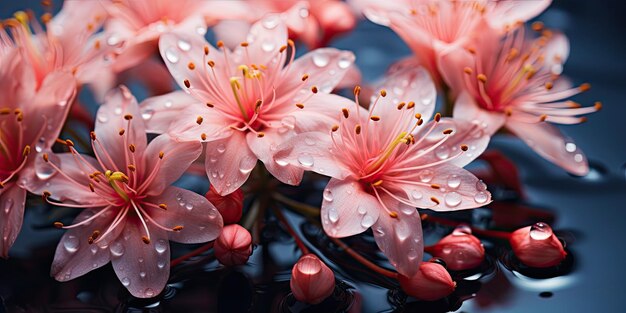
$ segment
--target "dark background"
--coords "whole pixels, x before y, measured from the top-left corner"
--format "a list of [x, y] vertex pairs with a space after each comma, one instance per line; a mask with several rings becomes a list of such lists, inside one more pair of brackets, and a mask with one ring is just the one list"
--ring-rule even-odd
[[[540, 18], [548, 26], [562, 30], [570, 38], [571, 52], [563, 72], [576, 84], [588, 82], [593, 86], [590, 91], [575, 98], [578, 102], [589, 105], [598, 100], [604, 102], [603, 110], [590, 116], [587, 123], [562, 128], [587, 155], [592, 165], [592, 173], [584, 178], [574, 178], [540, 158], [518, 140], [504, 136], [494, 138], [492, 146], [501, 150], [519, 164], [529, 203], [546, 208], [556, 215], [555, 229], [566, 230], [575, 237], [569, 249], [574, 252], [576, 264], [574, 271], [570, 275], [544, 280], [529, 280], [512, 277], [510, 272], [503, 273], [514, 287], [505, 296], [487, 285], [479, 291], [478, 295], [492, 300], [488, 306], [480, 299], [466, 301], [459, 311], [469, 312], [619, 312], [623, 307], [626, 255], [624, 247], [626, 219], [626, 185], [624, 171], [626, 159], [626, 142], [624, 138], [626, 119], [626, 62], [624, 58], [626, 48], [624, 15], [626, 4], [618, 0], [593, 1], [585, 0], [556, 0]], [[390, 63], [411, 53], [404, 44], [391, 30], [363, 21], [353, 33], [334, 42], [333, 46], [354, 51], [366, 81], [373, 81], [381, 76]], [[38, 0], [16, 1], [0, 0], [0, 18], [8, 18], [16, 10], [31, 8], [41, 12]], [[12, 253], [23, 256], [30, 254], [29, 236], [42, 236], [39, 232], [30, 229], [26, 226]], [[363, 307], [371, 311], [386, 310], [385, 296], [364, 297]], [[1, 279], [0, 295], [5, 296], [11, 293], [12, 282]], [[13, 269], [7, 261], [0, 260], [0, 271]], [[552, 291], [553, 297], [545, 298], [537, 296], [544, 291]], [[42, 273], [25, 271], [19, 275], [42, 275]], [[62, 294], [65, 285], [60, 283], [56, 285]], [[60, 7], [60, 1], [55, 1], [55, 8]]]

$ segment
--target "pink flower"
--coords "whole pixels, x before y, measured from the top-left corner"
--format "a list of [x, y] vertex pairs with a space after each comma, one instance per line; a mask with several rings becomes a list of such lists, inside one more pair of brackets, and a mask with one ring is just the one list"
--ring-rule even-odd
[[509, 240], [515, 254], [518, 259], [523, 263], [528, 266], [539, 268], [543, 268], [555, 266], [559, 264], [565, 259], [567, 255], [560, 240], [555, 236], [550, 226], [541, 222], [533, 225], [519, 229], [513, 232]]
[[238, 223], [242, 216], [243, 210], [243, 204], [244, 196], [243, 191], [239, 189], [225, 196], [220, 196], [211, 184], [209, 191], [204, 195], [218, 210], [223, 218], [224, 223], [225, 225]]
[[438, 257], [445, 261], [449, 269], [456, 271], [471, 269], [477, 267], [483, 262], [485, 255], [485, 250], [480, 240], [471, 234], [471, 228], [462, 226], [456, 228], [453, 233], [443, 238], [433, 246], [425, 250], [435, 257]]
[[136, 297], [151, 297], [160, 293], [168, 280], [170, 256], [168, 240], [184, 243], [199, 243], [216, 239], [222, 228], [222, 219], [215, 207], [202, 196], [170, 185], [182, 175], [192, 161], [196, 159], [202, 150], [201, 144], [194, 142], [178, 143], [167, 135], [158, 136], [148, 144], [144, 125], [135, 99], [123, 85], [109, 94], [105, 102], [98, 110], [95, 129], [92, 133], [92, 144], [96, 158], [79, 154], [69, 139], [66, 143], [70, 153], [50, 154], [45, 153], [36, 161], [36, 175], [39, 180], [33, 180], [27, 187], [33, 193], [42, 194], [49, 203], [66, 207], [85, 208], [75, 220], [73, 225], [65, 226], [58, 221], [55, 226], [67, 229], [57, 248], [50, 274], [60, 281], [66, 281], [82, 275], [111, 261], [116, 274], [124, 286]]
[[[47, 31], [39, 24], [35, 18], [24, 12], [17, 12], [14, 19], [9, 20], [10, 31], [17, 47], [21, 50], [24, 60], [34, 71], [34, 80], [39, 87], [49, 73], [58, 70], [74, 73], [78, 84], [90, 83], [102, 88], [110, 86], [112, 78], [108, 69], [108, 65], [111, 61], [113, 50], [117, 48], [117, 44], [108, 44], [104, 42], [102, 34], [96, 34], [104, 21], [104, 15], [99, 2], [91, 1], [87, 4], [71, 1], [67, 1], [57, 16], [52, 19], [48, 16], [44, 16]], [[0, 31], [5, 35], [4, 30]]]
[[483, 31], [468, 45], [468, 49], [460, 49], [442, 55], [440, 62], [442, 74], [451, 87], [459, 93], [454, 109], [454, 117], [482, 122], [489, 134], [493, 134], [503, 126], [525, 141], [529, 146], [546, 159], [577, 175], [584, 175], [589, 171], [585, 156], [575, 144], [563, 136], [557, 128], [545, 122], [564, 124], [576, 124], [587, 120], [579, 115], [595, 112], [602, 107], [599, 103], [592, 107], [581, 108], [578, 104], [564, 99], [589, 89], [588, 83], [572, 88], [565, 78], [560, 77], [562, 66], [569, 54], [569, 43], [564, 35], [545, 30], [537, 39], [527, 39], [523, 25], [502, 37], [494, 30], [484, 24]]
[[[303, 133], [285, 143], [275, 157], [280, 162], [288, 163], [331, 177], [324, 193], [321, 209], [322, 224], [326, 233], [333, 237], [343, 237], [358, 234], [372, 227], [377, 244], [401, 274], [408, 276], [415, 274], [422, 259], [423, 247], [420, 218], [414, 207], [445, 211], [467, 209], [482, 206], [491, 201], [485, 185], [472, 174], [461, 167], [467, 164], [486, 148], [489, 138], [475, 124], [451, 119], [441, 119], [438, 113], [433, 122], [423, 125], [424, 120], [429, 118], [434, 110], [436, 90], [426, 71], [422, 69], [405, 69], [396, 72], [386, 80], [380, 93], [371, 103], [369, 112], [356, 104], [336, 112], [342, 118], [338, 125], [312, 132]], [[354, 95], [358, 96], [360, 88], [356, 87]]]
[[413, 297], [421, 300], [430, 301], [434, 301], [450, 295], [456, 289], [456, 284], [444, 267], [439, 264], [431, 262], [422, 262], [419, 266], [419, 271], [415, 274], [409, 277], [399, 274], [398, 279], [404, 292]]
[[242, 265], [247, 262], [252, 252], [252, 238], [249, 232], [241, 226], [237, 224], [232, 224], [224, 227], [221, 234], [215, 242], [214, 249], [216, 257], [221, 264], [228, 266]]
[[148, 58], [155, 52], [159, 37], [166, 32], [177, 29], [202, 36], [207, 32], [207, 22], [212, 23], [219, 19], [235, 18], [245, 15], [246, 11], [244, 3], [239, 1], [212, 1], [180, 0], [176, 1], [166, 0], [123, 0], [109, 1], [104, 0], [103, 3], [110, 17], [105, 26], [105, 31], [107, 35], [107, 43], [124, 42], [124, 46], [114, 65], [117, 72], [136, 65]]
[[20, 51], [6, 34], [4, 30], [0, 30], [0, 79], [2, 104], [0, 104], [0, 207], [2, 211], [0, 219], [0, 257], [8, 258], [8, 252], [20, 231], [23, 219], [26, 191], [24, 187], [33, 168], [34, 152], [49, 149], [54, 143], [64, 123], [76, 93], [76, 83], [72, 74], [56, 71], [47, 74], [39, 84], [36, 80], [36, 72], [24, 58]]
[[221, 195], [229, 194], [241, 186], [247, 179], [259, 159], [271, 173], [282, 182], [294, 185], [299, 183], [303, 173], [302, 169], [286, 164], [277, 164], [273, 157], [277, 146], [297, 133], [331, 125], [338, 108], [342, 106], [345, 98], [328, 94], [342, 78], [355, 59], [352, 53], [329, 48], [315, 50], [294, 61], [295, 49], [293, 42], [287, 40], [287, 29], [278, 16], [272, 15], [252, 26], [248, 41], [231, 51], [218, 42], [219, 49], [214, 48], [198, 36], [178, 32], [163, 35], [160, 42], [161, 53], [172, 75], [185, 91], [179, 91], [146, 100], [141, 106], [150, 131], [165, 132], [182, 140], [206, 142], [206, 171], [211, 183]]
[[295, 298], [299, 301], [314, 304], [318, 304], [327, 298], [333, 293], [335, 286], [335, 278], [331, 269], [316, 256], [312, 254], [306, 254], [301, 257], [293, 267], [290, 282], [290, 287]]
[[499, 29], [519, 21], [526, 21], [539, 14], [550, 5], [551, 0], [528, 1], [494, 1], [490, 0], [468, 1], [438, 0], [420, 0], [414, 1], [406, 0], [396, 1], [374, 0], [352, 0], [362, 7], [365, 15], [374, 22], [384, 25], [389, 25], [409, 46], [422, 64], [431, 74], [438, 85], [440, 81], [438, 70], [438, 55], [443, 52], [456, 49], [462, 46], [474, 32], [483, 30], [479, 26], [482, 20]]

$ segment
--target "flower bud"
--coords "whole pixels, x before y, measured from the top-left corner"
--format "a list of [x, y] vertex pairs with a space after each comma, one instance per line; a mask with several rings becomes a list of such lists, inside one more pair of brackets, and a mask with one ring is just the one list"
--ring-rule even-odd
[[321, 302], [332, 294], [335, 286], [335, 279], [334, 274], [331, 269], [316, 256], [312, 254], [306, 254], [301, 257], [293, 267], [290, 283], [291, 290], [295, 298], [299, 301], [311, 304], [316, 304]]
[[428, 301], [432, 301], [440, 299], [449, 295], [454, 291], [456, 284], [452, 279], [450, 275], [442, 265], [432, 262], [422, 262], [417, 273], [411, 277], [401, 275], [397, 276], [401, 286], [405, 293], [417, 299]]
[[237, 224], [232, 224], [224, 227], [220, 236], [215, 240], [214, 248], [215, 256], [221, 264], [229, 266], [241, 265], [246, 263], [251, 253], [252, 249], [251, 243], [252, 239], [250, 233], [243, 227]]
[[244, 195], [240, 188], [232, 193], [225, 196], [220, 196], [212, 185], [211, 185], [209, 190], [205, 196], [218, 210], [222, 216], [225, 225], [238, 223], [241, 218], [243, 206], [243, 201]]
[[555, 266], [561, 263], [565, 258], [567, 254], [564, 249], [562, 244], [554, 234], [549, 225], [540, 222], [533, 225], [519, 229], [513, 232], [509, 240], [513, 250], [518, 259], [527, 266], [539, 268], [543, 268]]
[[427, 252], [434, 256], [442, 259], [446, 262], [447, 266], [450, 270], [458, 271], [470, 269], [477, 267], [483, 262], [485, 254], [485, 250], [480, 240], [471, 234], [471, 230], [466, 226], [459, 226], [451, 234], [441, 239], [438, 243], [433, 246], [428, 248]]

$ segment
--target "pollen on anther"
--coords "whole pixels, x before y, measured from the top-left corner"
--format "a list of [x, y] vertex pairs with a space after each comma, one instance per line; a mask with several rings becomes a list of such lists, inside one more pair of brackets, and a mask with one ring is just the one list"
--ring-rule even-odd
[[90, 138], [94, 141], [95, 141], [97, 137], [96, 136], [95, 132], [93, 131], [91, 131], [90, 134]]
[[553, 83], [551, 82], [547, 82], [545, 83], [545, 87], [547, 90], [551, 90], [553, 87]]
[[436, 204], [439, 205], [440, 203], [439, 199], [438, 199], [435, 197], [431, 197], [430, 200]]
[[591, 89], [591, 85], [588, 83], [583, 83], [583, 84], [579, 86], [579, 90], [582, 92], [583, 92], [587, 91]]
[[124, 117], [125, 120], [132, 120], [133, 118], [134, 117], [130, 114], [126, 114]]
[[207, 107], [212, 108], [215, 106], [211, 103], [207, 102], [206, 105]]
[[136, 170], [136, 166], [132, 164], [128, 165], [127, 167], [131, 172], [135, 172]]
[[49, 158], [47, 153], [43, 153], [42, 156], [42, 157], [45, 162], [49, 162]]
[[337, 125], [333, 125], [331, 129], [332, 132], [336, 132], [339, 128], [339, 126]]
[[198, 116], [196, 120], [196, 123], [199, 125], [201, 125], [203, 121], [203, 117], [202, 116]]
[[312, 85], [311, 90], [315, 95], [318, 91], [318, 88], [316, 86], [313, 86]]
[[300, 109], [304, 109], [304, 104], [300, 103], [298, 103], [294, 105]]
[[437, 123], [438, 122], [441, 120], [441, 115], [440, 113], [436, 113], [434, 117], [434, 119]]
[[167, 205], [163, 203], [162, 203], [158, 205], [160, 209], [167, 210]]
[[378, 116], [372, 116], [369, 118], [373, 121], [379, 121], [380, 119], [380, 117]]
[[188, 69], [190, 70], [194, 70], [195, 68], [195, 64], [193, 62], [189, 62], [188, 65]]
[[243, 42], [239, 45], [241, 45], [241, 47], [248, 47], [249, 45], [249, 43], [247, 42]]
[[453, 129], [447, 129], [443, 131], [443, 134], [448, 135], [453, 133]]
[[383, 97], [386, 97], [387, 94], [386, 89], [385, 91], [384, 89], [380, 91], [380, 95]]
[[302, 81], [306, 81], [309, 77], [309, 75], [308, 74], [304, 74], [301, 79]]
[[595, 102], [594, 104], [594, 108], [598, 111], [602, 109], [602, 103], [598, 101], [599, 102]]
[[288, 46], [284, 45], [280, 47], [279, 51], [280, 53], [284, 52], [287, 48], [287, 47]]
[[390, 213], [389, 211], [389, 216], [392, 218], [398, 218], [398, 216], [397, 212], [393, 211], [391, 211]]
[[346, 120], [349, 116], [349, 112], [347, 108], [342, 108], [342, 112], [345, 119], [346, 117]]
[[540, 121], [542, 122], [546, 121], [546, 120], [548, 116], [546, 114], [542, 114], [540, 117]]
[[483, 83], [486, 83], [487, 79], [486, 75], [482, 74], [478, 74], [477, 77], [478, 80]]
[[468, 145], [464, 144], [463, 143], [460, 147], [461, 150], [463, 151], [467, 151], [469, 149]]
[[136, 146], [134, 144], [130, 144], [128, 147], [130, 152], [133, 153], [136, 151]]
[[118, 133], [121, 137], [122, 136], [125, 134], [125, 129], [121, 128]]
[[91, 192], [95, 192], [95, 188], [93, 184], [91, 182], [89, 183], [89, 187], [91, 191]]
[[375, 187], [379, 186], [383, 184], [383, 180], [381, 179], [379, 179], [379, 180], [373, 183], [372, 186], [376, 186]]
[[174, 231], [178, 231], [177, 232], [182, 230], [184, 227], [179, 225], [175, 226], [171, 229]]
[[358, 123], [355, 127], [355, 132], [358, 136], [361, 132], [361, 125], [358, 125]]
[[163, 151], [159, 152], [159, 153], [158, 157], [159, 155], [159, 159], [163, 159], [164, 156], [164, 152]]
[[258, 138], [261, 138], [265, 136], [265, 133], [263, 132], [258, 132], [257, 135]]
[[531, 27], [532, 27], [533, 30], [538, 32], [543, 30], [544, 26], [544, 23], [539, 21], [532, 23]]
[[54, 227], [59, 229], [64, 227], [64, 224], [61, 222], [57, 222], [59, 221], [53, 223]]
[[431, 188], [436, 189], [440, 189], [441, 188], [439, 184], [431, 184]]
[[147, 236], [142, 236], [142, 238], [141, 238], [144, 243], [146, 244], [150, 244], [151, 241], [150, 240]]
[[353, 90], [355, 96], [358, 96], [359, 95], [361, 91], [361, 87], [357, 85], [356, 87], [355, 85], [354, 92]]
[[43, 191], [42, 196], [43, 199], [46, 200], [51, 196], [51, 193], [48, 191]]
[[201, 136], [200, 136], [203, 141], [207, 139], [207, 135], [205, 133], [201, 133]]
[[23, 154], [21, 155], [26, 156], [29, 154], [30, 154], [31, 149], [29, 145], [27, 145], [24, 147]]
[[69, 147], [74, 147], [74, 145], [73, 141], [69, 140], [71, 139], [66, 139], [68, 140], [65, 140], [65, 144]]
[[397, 105], [397, 109], [400, 110], [407, 104], [405, 102], [401, 102]]
[[415, 116], [416, 120], [417, 118], [418, 120], [422, 118], [422, 115], [420, 113], [416, 113]]
[[184, 85], [188, 88], [190, 88], [191, 84], [190, 86], [190, 81], [187, 79], [184, 80]]
[[215, 66], [215, 62], [213, 60], [209, 60], [207, 63], [207, 65], [208, 65], [213, 68]]
[[224, 44], [222, 40], [218, 40], [220, 41], [217, 41], [216, 45], [218, 46], [216, 47], [223, 48], [224, 46]]
[[473, 71], [470, 67], [465, 67], [464, 70], [465, 73], [469, 75], [470, 75], [474, 72]]
[[410, 109], [414, 108], [415, 104], [415, 102], [411, 101], [407, 104], [407, 109]]

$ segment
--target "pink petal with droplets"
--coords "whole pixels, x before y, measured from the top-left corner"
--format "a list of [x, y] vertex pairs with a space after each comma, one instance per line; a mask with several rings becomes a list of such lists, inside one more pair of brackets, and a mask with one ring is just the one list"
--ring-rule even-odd
[[170, 93], [149, 98], [141, 102], [140, 106], [143, 118], [146, 124], [146, 129], [148, 132], [161, 134], [167, 132], [173, 120], [171, 116], [180, 116], [186, 109], [192, 105], [202, 105], [197, 99], [183, 91], [175, 91]]
[[253, 167], [256, 163], [257, 157], [249, 148], [244, 134], [239, 132], [234, 132], [232, 136], [223, 139], [207, 142], [206, 147], [205, 168], [210, 181], [220, 195], [227, 195], [239, 188], [248, 178]]
[[357, 181], [331, 179], [324, 191], [323, 202], [321, 208], [321, 215], [322, 225], [327, 235], [338, 238], [355, 235], [363, 232], [373, 225], [378, 220], [381, 209], [380, 205], [376, 198], [363, 190]]
[[0, 243], [0, 253], [2, 258], [8, 258], [8, 254], [9, 250], [15, 241], [21, 229], [23, 220], [26, 191], [15, 184], [6, 184], [0, 191], [0, 215], [2, 216], [0, 219], [0, 232], [2, 237]]

